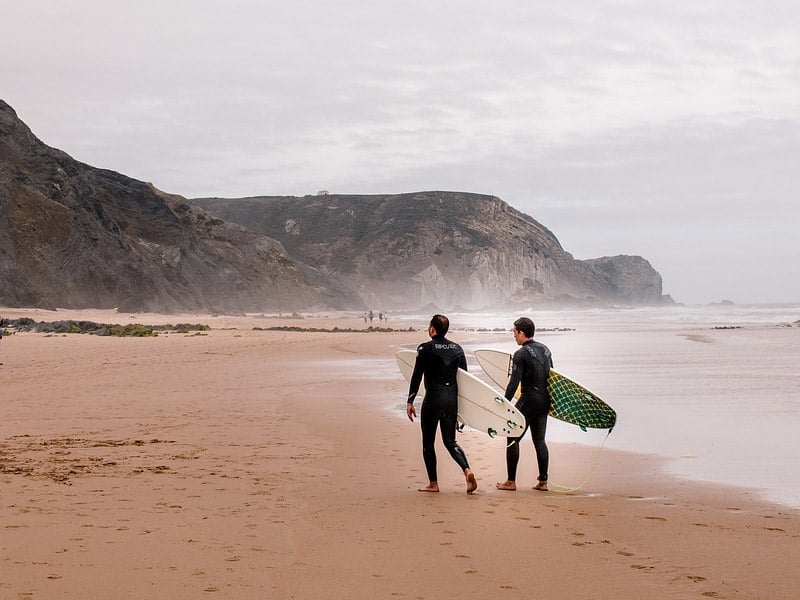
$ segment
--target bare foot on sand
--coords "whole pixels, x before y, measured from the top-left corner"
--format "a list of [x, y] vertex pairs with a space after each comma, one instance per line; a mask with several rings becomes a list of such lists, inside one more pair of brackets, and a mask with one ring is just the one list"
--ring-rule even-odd
[[502, 483], [496, 483], [496, 487], [498, 490], [511, 491], [516, 491], [516, 486], [514, 481], [508, 480]]
[[439, 492], [439, 490], [438, 483], [434, 482], [431, 482], [428, 486], [421, 488], [418, 489], [418, 491], [423, 492]]
[[478, 486], [474, 473], [468, 469], [465, 473], [466, 480], [467, 484], [467, 494], [472, 494], [476, 491]]
[[541, 491], [548, 491], [548, 486], [546, 481], [539, 481], [533, 488], [534, 490]]

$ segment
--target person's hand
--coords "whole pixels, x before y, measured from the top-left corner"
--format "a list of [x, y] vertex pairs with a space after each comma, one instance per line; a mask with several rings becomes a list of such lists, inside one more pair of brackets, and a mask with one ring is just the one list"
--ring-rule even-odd
[[413, 422], [416, 415], [416, 411], [414, 405], [411, 403], [407, 403], [407, 415], [410, 421]]

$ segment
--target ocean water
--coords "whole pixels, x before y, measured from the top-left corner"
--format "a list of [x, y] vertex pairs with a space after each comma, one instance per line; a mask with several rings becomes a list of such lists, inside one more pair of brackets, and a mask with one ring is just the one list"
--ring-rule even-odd
[[[481, 372], [471, 353], [484, 346], [513, 352], [516, 348], [510, 332], [512, 321], [524, 313], [537, 323], [537, 339], [551, 348], [556, 369], [586, 386], [611, 404], [618, 413], [618, 423], [605, 444], [610, 448], [665, 457], [671, 473], [685, 478], [747, 487], [767, 500], [800, 509], [800, 450], [796, 441], [800, 426], [800, 305], [750, 306], [715, 305], [711, 306], [587, 310], [583, 311], [537, 311], [509, 314], [450, 314], [452, 339], [463, 342], [473, 373]], [[548, 431], [549, 440], [600, 446], [606, 432], [582, 430], [551, 419]], [[429, 315], [393, 315], [393, 324], [426, 325]]]

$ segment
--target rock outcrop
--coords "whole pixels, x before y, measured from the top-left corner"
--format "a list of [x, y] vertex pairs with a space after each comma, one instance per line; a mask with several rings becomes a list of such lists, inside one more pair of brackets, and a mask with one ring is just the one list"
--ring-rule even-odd
[[211, 311], [234, 312], [377, 308], [390, 310], [428, 308], [475, 310], [554, 305], [656, 304], [663, 301], [660, 276], [643, 257], [621, 256], [579, 261], [563, 249], [549, 229], [495, 197], [455, 192], [432, 192], [368, 196], [336, 195], [187, 200], [116, 172], [88, 166], [41, 142], [6, 103], [0, 100], [0, 305], [56, 308], [117, 308], [125, 312]]
[[324, 195], [297, 197], [258, 197], [235, 199], [195, 199], [191, 201], [220, 218], [245, 225], [282, 243], [289, 254], [320, 269], [349, 289], [356, 290], [367, 306], [397, 309], [411, 309], [428, 305], [448, 310], [455, 308], [469, 310], [554, 305], [656, 304], [663, 302], [661, 277], [643, 257], [621, 256], [582, 261], [573, 258], [546, 227], [496, 197], [456, 192], [422, 192], [409, 194], [364, 196], [346, 195]]
[[290, 258], [279, 242], [211, 216], [179, 196], [166, 194], [151, 185], [108, 170], [90, 167], [39, 141], [8, 104], [0, 101], [0, 305], [19, 306], [118, 308], [125, 311], [219, 311], [292, 310], [316, 306], [338, 308], [357, 304], [359, 299], [316, 270]]

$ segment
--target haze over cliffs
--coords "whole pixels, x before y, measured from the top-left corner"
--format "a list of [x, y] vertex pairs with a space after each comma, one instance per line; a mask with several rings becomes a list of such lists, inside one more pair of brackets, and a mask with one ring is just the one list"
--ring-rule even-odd
[[251, 311], [329, 309], [466, 309], [528, 307], [545, 304], [652, 304], [664, 302], [660, 275], [641, 257], [621, 256], [579, 261], [563, 250], [555, 236], [542, 225], [495, 197], [453, 192], [425, 192], [396, 195], [364, 196], [333, 195], [189, 200], [120, 174], [83, 164], [38, 140], [7, 103], [0, 100], [0, 306], [118, 308], [125, 311]]
[[258, 197], [238, 199], [193, 199], [194, 203], [222, 219], [239, 223], [281, 242], [289, 254], [316, 267], [359, 295], [368, 307], [413, 309], [425, 305], [470, 310], [504, 307], [527, 307], [544, 304], [654, 304], [663, 302], [661, 276], [641, 257], [621, 256], [579, 261], [563, 250], [556, 237], [546, 227], [496, 197], [466, 193], [437, 191], [392, 195], [324, 195], [297, 197]]

